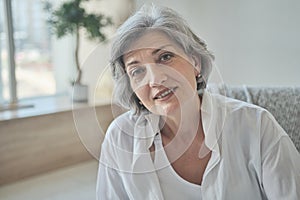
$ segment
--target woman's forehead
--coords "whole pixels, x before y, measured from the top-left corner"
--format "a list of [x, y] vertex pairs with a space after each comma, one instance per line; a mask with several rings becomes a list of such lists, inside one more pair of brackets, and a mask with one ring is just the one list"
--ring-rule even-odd
[[158, 31], [152, 31], [144, 34], [131, 43], [125, 52], [125, 54], [143, 49], [156, 49], [160, 48], [164, 46], [174, 46], [174, 47], [178, 46], [175, 41], [174, 41], [166, 34], [162, 32]]
[[178, 50], [177, 49], [173, 44], [169, 44], [167, 43], [160, 46], [155, 47], [139, 48], [134, 49], [128, 52], [123, 55], [124, 58], [135, 57], [133, 56], [141, 54], [146, 55], [150, 55], [154, 56], [161, 51], [170, 51], [174, 53], [177, 53]]

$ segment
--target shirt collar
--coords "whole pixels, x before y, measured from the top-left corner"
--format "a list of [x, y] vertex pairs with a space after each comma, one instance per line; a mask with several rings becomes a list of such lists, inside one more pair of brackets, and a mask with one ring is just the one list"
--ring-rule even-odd
[[[134, 172], [141, 172], [150, 171], [154, 170], [154, 166], [150, 164], [151, 160], [151, 157], [149, 153], [149, 149], [153, 143], [155, 135], [160, 132], [159, 126], [160, 116], [153, 114], [149, 112], [143, 112], [138, 118], [134, 130], [133, 161], [132, 163]], [[202, 121], [205, 137], [205, 143], [208, 148], [218, 154], [220, 154], [220, 144], [219, 140], [222, 132], [225, 120], [226, 113], [225, 100], [225, 96], [218, 95], [210, 93], [209, 91], [205, 90], [202, 97], [201, 112], [202, 117]]]
[[226, 97], [224, 96], [219, 95], [208, 92], [210, 91], [205, 90], [202, 100], [201, 109], [202, 122], [205, 136], [205, 143], [208, 148], [213, 151], [219, 154], [220, 154], [220, 144], [221, 144], [220, 140], [224, 125], [225, 121], [226, 113]]
[[153, 143], [155, 135], [160, 132], [159, 127], [159, 123], [160, 117], [157, 115], [153, 114], [149, 112], [142, 112], [135, 123], [133, 141], [133, 160], [132, 165], [133, 163], [132, 169], [134, 173], [138, 173], [151, 172], [155, 170], [152, 161], [151, 157], [149, 153], [149, 149]]

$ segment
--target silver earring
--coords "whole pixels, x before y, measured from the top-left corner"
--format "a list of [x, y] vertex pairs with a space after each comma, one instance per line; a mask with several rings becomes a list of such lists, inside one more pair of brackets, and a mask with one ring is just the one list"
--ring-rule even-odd
[[199, 73], [196, 77], [197, 82], [198, 82], [204, 79], [203, 78], [203, 77], [201, 73]]
[[198, 95], [202, 96], [204, 92], [204, 90], [206, 87], [206, 82], [204, 78], [200, 72], [196, 77], [197, 87]]

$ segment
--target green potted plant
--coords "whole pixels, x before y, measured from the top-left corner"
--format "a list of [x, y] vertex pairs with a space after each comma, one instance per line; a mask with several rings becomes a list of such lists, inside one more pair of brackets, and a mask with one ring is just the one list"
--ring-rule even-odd
[[44, 5], [44, 9], [50, 14], [47, 21], [57, 38], [61, 38], [65, 36], [70, 34], [75, 35], [76, 39], [76, 46], [74, 50], [74, 54], [77, 74], [77, 76], [72, 83], [73, 87], [73, 101], [87, 101], [88, 91], [87, 86], [81, 83], [82, 74], [82, 70], [79, 61], [80, 35], [79, 33], [80, 29], [85, 29], [87, 34], [88, 39], [95, 40], [102, 42], [106, 40], [106, 36], [103, 32], [103, 28], [112, 24], [111, 18], [106, 16], [102, 14], [96, 14], [88, 13], [84, 7], [82, 7], [82, 2], [87, 2], [90, 0], [72, 0], [64, 2], [58, 8], [54, 9], [52, 4], [47, 0]]

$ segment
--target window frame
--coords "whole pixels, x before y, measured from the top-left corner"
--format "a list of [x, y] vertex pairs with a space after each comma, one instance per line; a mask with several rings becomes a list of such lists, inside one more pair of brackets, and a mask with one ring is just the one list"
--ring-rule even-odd
[[12, 107], [12, 105], [16, 105], [18, 101], [17, 92], [17, 87], [15, 69], [15, 49], [13, 31], [13, 25], [12, 10], [11, 1], [9, 0], [3, 0], [4, 18], [4, 30], [6, 37], [8, 53], [8, 68], [9, 74], [8, 72], [9, 78], [9, 97], [8, 101], [9, 105], [8, 107]]

